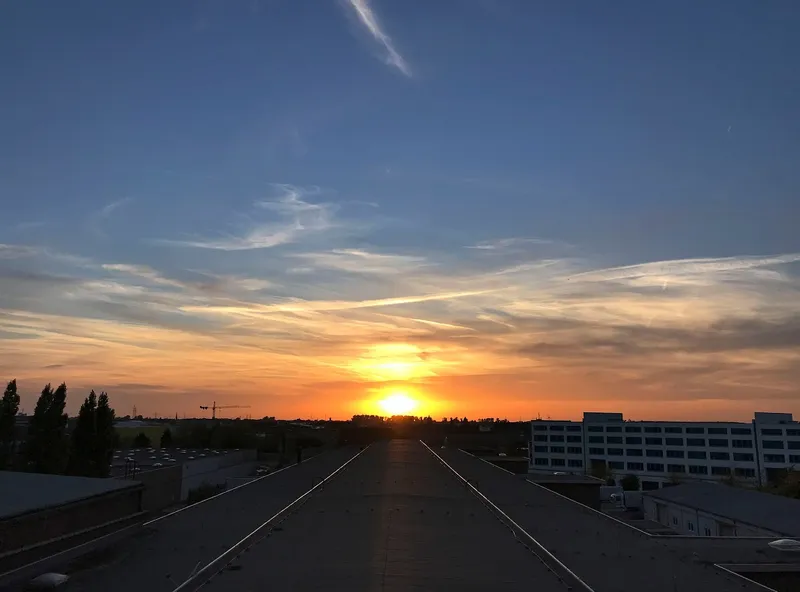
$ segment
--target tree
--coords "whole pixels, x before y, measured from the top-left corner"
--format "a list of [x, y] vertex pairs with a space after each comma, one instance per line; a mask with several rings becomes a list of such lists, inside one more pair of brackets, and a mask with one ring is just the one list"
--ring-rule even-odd
[[15, 427], [16, 423], [15, 418], [19, 409], [20, 397], [17, 391], [17, 387], [16, 380], [12, 380], [8, 384], [0, 401], [0, 471], [8, 468], [13, 458], [15, 451]]
[[118, 435], [114, 427], [115, 413], [114, 409], [110, 407], [108, 394], [102, 391], [97, 401], [96, 418], [96, 438], [93, 453], [94, 463], [96, 470], [96, 476], [101, 477], [108, 477], [110, 473], [110, 468], [114, 449], [117, 445], [118, 441]]
[[29, 424], [25, 453], [27, 469], [36, 472], [56, 474], [62, 473], [65, 467], [66, 455], [65, 434], [68, 418], [64, 410], [66, 401], [67, 389], [66, 384], [62, 383], [54, 392], [49, 383], [44, 387], [35, 407], [34, 414]]
[[95, 457], [94, 450], [97, 437], [96, 416], [97, 398], [93, 389], [80, 408], [77, 420], [71, 434], [71, 443], [68, 473], [72, 475], [93, 476], [97, 473], [95, 465]]
[[163, 450], [165, 448], [169, 448], [173, 445], [173, 441], [172, 434], [170, 428], [166, 428], [162, 434], [160, 440], [160, 446]]
[[151, 442], [149, 437], [143, 432], [141, 432], [133, 439], [133, 448], [146, 448], [151, 446]]
[[614, 476], [608, 467], [606, 461], [602, 460], [600, 461], [592, 461], [591, 466], [591, 475], [606, 482]]
[[640, 488], [640, 482], [639, 478], [635, 475], [630, 474], [625, 476], [620, 480], [620, 484], [624, 492], [625, 491], [638, 491]]

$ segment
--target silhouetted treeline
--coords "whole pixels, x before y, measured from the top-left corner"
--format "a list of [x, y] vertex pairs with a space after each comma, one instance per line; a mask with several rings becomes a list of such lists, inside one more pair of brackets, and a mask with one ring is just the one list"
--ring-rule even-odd
[[68, 431], [68, 416], [65, 411], [68, 387], [63, 383], [54, 389], [48, 383], [42, 390], [36, 404], [35, 409], [26, 426], [17, 426], [17, 419], [20, 400], [15, 379], [8, 383], [0, 403], [0, 470], [19, 470], [33, 472], [98, 477], [108, 477], [113, 451], [117, 438], [114, 426], [114, 410], [110, 407], [108, 395], [103, 391], [98, 397], [93, 390], [84, 400], [72, 429]]

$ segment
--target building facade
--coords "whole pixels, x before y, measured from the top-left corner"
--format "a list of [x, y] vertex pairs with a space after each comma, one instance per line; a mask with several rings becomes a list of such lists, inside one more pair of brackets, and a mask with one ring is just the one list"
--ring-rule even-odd
[[702, 482], [692, 482], [647, 492], [642, 495], [644, 516], [648, 519], [668, 527], [680, 534], [702, 536], [791, 538], [800, 535], [800, 500], [764, 493], [751, 489], [728, 487]]
[[752, 422], [699, 422], [626, 421], [621, 413], [592, 413], [586, 412], [582, 421], [532, 420], [529, 466], [529, 472], [551, 472], [580, 473], [612, 477], [618, 481], [624, 475], [637, 475], [644, 490], [658, 489], [667, 483], [689, 480], [715, 481], [733, 479], [744, 484], [760, 485], [776, 479], [787, 470], [800, 469], [800, 423], [793, 420], [792, 414], [756, 412]]

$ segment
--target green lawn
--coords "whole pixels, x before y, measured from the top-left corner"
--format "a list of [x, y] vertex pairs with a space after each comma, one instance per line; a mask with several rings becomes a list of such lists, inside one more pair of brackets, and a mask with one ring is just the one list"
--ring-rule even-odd
[[160, 445], [160, 439], [167, 426], [148, 426], [144, 427], [132, 427], [116, 428], [120, 439], [120, 447], [130, 447], [135, 437], [140, 433], [145, 433], [151, 441], [151, 446], [157, 449]]

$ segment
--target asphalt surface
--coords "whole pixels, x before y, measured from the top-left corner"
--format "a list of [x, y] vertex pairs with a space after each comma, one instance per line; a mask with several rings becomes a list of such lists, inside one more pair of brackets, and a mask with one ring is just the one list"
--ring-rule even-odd
[[749, 583], [745, 580], [725, 573], [695, 556], [689, 546], [666, 545], [562, 497], [540, 486], [529, 483], [490, 464], [456, 449], [443, 449], [435, 451], [465, 478], [477, 483], [478, 489], [597, 592], [620, 592], [646, 590], [652, 592], [764, 592], [764, 588]]
[[211, 457], [224, 456], [238, 452], [238, 450], [214, 449], [205, 448], [201, 449], [171, 448], [162, 449], [158, 448], [114, 449], [110, 471], [111, 477], [118, 477], [125, 476], [126, 471], [133, 472], [135, 465], [135, 474], [159, 468], [177, 465], [192, 460]]
[[241, 555], [201, 589], [211, 592], [271, 590], [313, 591], [375, 591], [446, 590], [473, 591], [498, 590], [509, 591], [566, 592], [568, 588], [525, 546], [419, 442], [398, 440], [373, 445], [278, 525], [268, 536]]
[[170, 592], [182, 582], [199, 566], [205, 565], [337, 468], [358, 452], [358, 448], [343, 448], [318, 455], [302, 463], [200, 504], [195, 505], [140, 529], [137, 533], [108, 548], [98, 551], [64, 567], [64, 571], [71, 576], [69, 587], [70, 591], [105, 592], [111, 590], [118, 592]]

